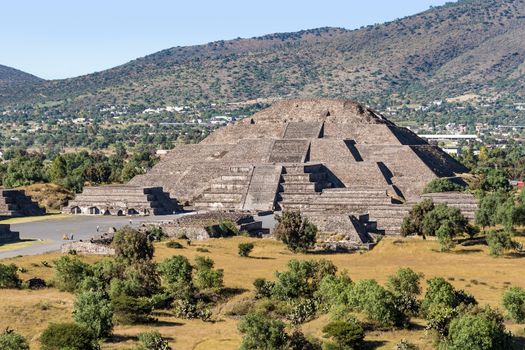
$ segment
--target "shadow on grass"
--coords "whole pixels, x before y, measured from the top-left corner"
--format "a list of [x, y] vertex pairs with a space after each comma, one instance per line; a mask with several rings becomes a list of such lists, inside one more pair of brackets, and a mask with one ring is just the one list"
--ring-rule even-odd
[[270, 257], [266, 257], [262, 256], [262, 257], [251, 256], [247, 256], [247, 258], [251, 259], [260, 260], [275, 260], [275, 258]]
[[365, 340], [361, 348], [364, 349], [376, 349], [384, 346], [384, 345], [388, 343], [385, 341], [367, 341]]
[[133, 335], [124, 335], [114, 334], [110, 337], [109, 337], [104, 341], [107, 343], [119, 343], [129, 341], [138, 341], [138, 337]]
[[229, 298], [245, 293], [249, 291], [248, 289], [240, 288], [231, 288], [225, 287], [227, 288], [223, 288], [220, 293], [221, 297], [228, 298]]
[[483, 252], [483, 250], [481, 249], [458, 249], [450, 251], [450, 253], [457, 254], [471, 254]]
[[185, 325], [182, 323], [173, 321], [159, 320], [154, 321], [156, 322], [152, 322], [152, 326], [153, 325], [156, 327], [172, 327]]
[[515, 349], [525, 349], [525, 337], [521, 336], [513, 336], [512, 341], [514, 350]]

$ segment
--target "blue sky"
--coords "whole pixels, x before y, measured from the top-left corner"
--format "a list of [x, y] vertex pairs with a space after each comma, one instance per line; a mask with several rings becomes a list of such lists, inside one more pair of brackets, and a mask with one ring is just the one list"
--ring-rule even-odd
[[327, 26], [340, 27], [351, 29], [370, 24], [380, 23], [420, 12], [430, 7], [445, 4], [446, 0], [326, 0], [311, 1], [283, 0], [246, 1], [228, 0], [203, 1], [195, 0], [143, 0], [8, 0], [2, 3], [2, 14], [0, 22], [0, 64], [11, 66], [47, 79], [56, 79], [76, 76], [106, 69], [166, 48], [204, 43], [216, 40], [256, 36], [278, 32], [287, 32]]

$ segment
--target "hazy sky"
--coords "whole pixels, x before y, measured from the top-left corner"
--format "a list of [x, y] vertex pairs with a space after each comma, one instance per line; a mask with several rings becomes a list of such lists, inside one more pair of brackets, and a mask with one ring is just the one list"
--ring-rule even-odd
[[199, 44], [216, 40], [256, 36], [278, 32], [288, 32], [327, 26], [342, 27], [350, 29], [391, 20], [420, 12], [430, 7], [445, 4], [446, 0], [272, 0], [257, 1], [243, 0], [209, 0], [205, 1], [193, 0], [38, 0], [6, 0], [1, 3], [2, 12], [0, 16], [0, 64], [11, 66], [47, 79], [53, 79], [77, 76], [109, 68], [157, 51], [175, 46]]

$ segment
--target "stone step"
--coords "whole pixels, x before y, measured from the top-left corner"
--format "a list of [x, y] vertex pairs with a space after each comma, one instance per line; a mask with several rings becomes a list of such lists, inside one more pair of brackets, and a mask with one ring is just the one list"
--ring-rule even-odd
[[240, 204], [237, 202], [228, 202], [224, 201], [220, 202], [214, 202], [198, 201], [194, 203], [194, 207], [199, 208], [207, 209], [224, 210], [236, 210], [240, 209]]
[[204, 192], [200, 200], [210, 201], [227, 202], [239, 202], [242, 200], [243, 194], [241, 193], [218, 193]]
[[223, 175], [219, 178], [223, 181], [233, 181], [233, 182], [237, 181], [241, 182], [242, 181], [247, 181], [249, 180], [249, 176], [247, 175]]
[[282, 189], [285, 193], [290, 192], [299, 192], [303, 191], [308, 192], [316, 192], [320, 190], [321, 189], [321, 185], [313, 182], [287, 182], [289, 183], [285, 183], [281, 184]]
[[211, 183], [211, 190], [238, 190], [243, 191], [241, 190], [246, 190], [248, 185], [244, 182], [240, 183], [232, 183], [228, 182], [228, 183], [221, 182]]

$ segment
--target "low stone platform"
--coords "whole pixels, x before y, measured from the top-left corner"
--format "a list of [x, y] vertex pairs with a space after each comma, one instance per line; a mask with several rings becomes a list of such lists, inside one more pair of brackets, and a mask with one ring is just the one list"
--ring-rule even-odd
[[478, 202], [476, 198], [473, 194], [465, 192], [443, 192], [439, 193], [429, 193], [421, 195], [421, 198], [424, 199], [430, 198], [435, 204], [446, 204], [449, 206], [459, 208], [464, 216], [469, 220], [472, 221], [475, 219], [475, 213], [478, 208]]
[[75, 199], [69, 202], [67, 206], [62, 209], [62, 213], [71, 214], [100, 215], [114, 215], [118, 216], [133, 215], [167, 215], [172, 214], [179, 209], [175, 201], [171, 199], [168, 193], [163, 192], [162, 187], [151, 187], [131, 186], [127, 185], [125, 186], [112, 186], [86, 187], [82, 193], [77, 195]]
[[0, 218], [5, 218], [29, 216], [38, 216], [45, 215], [45, 209], [42, 208], [28, 196], [27, 196], [23, 190], [9, 189], [0, 189]]
[[252, 235], [259, 235], [263, 233], [262, 222], [254, 220], [254, 216], [236, 212], [205, 212], [207, 213], [193, 214], [184, 216], [172, 222], [161, 224], [162, 229], [168, 236], [178, 238], [187, 238], [191, 240], [202, 240], [217, 237], [221, 237], [224, 233], [219, 225], [225, 221], [231, 221], [239, 232], [244, 231]]
[[3, 244], [16, 242], [20, 240], [20, 237], [18, 232], [14, 232], [10, 230], [10, 225], [6, 224], [0, 224], [0, 245]]

